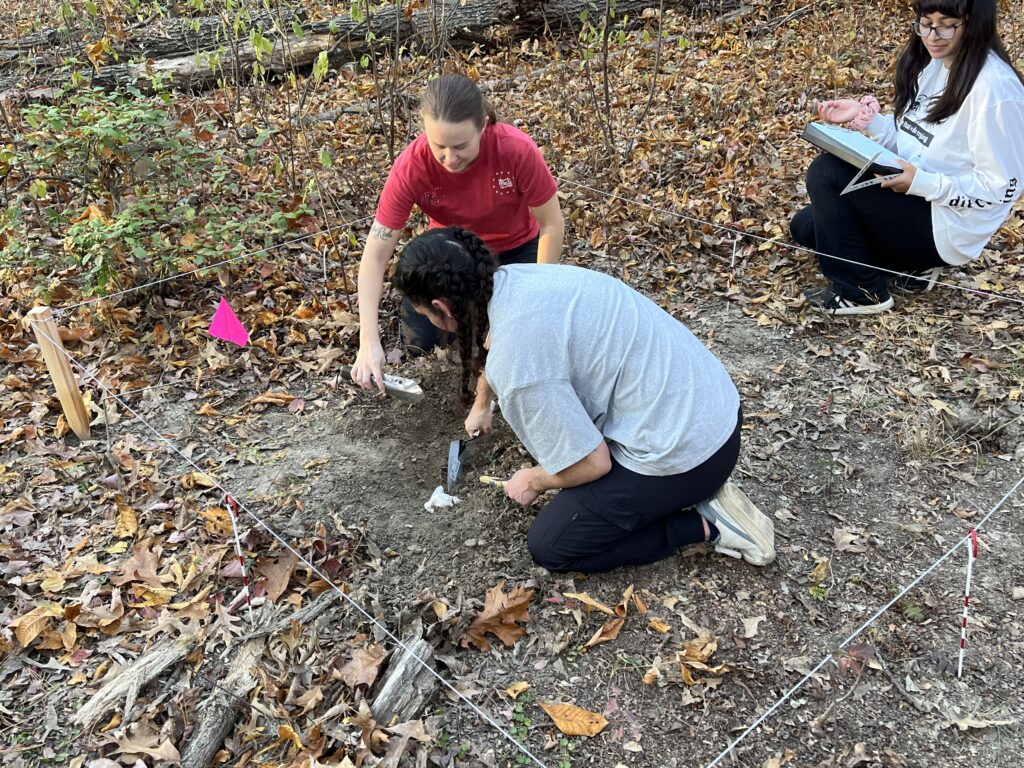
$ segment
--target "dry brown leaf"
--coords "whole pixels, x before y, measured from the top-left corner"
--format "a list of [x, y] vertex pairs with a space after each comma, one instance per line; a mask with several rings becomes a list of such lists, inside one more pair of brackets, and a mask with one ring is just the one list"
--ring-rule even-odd
[[559, 730], [566, 735], [591, 737], [596, 735], [607, 726], [608, 721], [601, 715], [568, 703], [541, 702], [540, 706], [549, 716]]
[[758, 632], [759, 624], [767, 619], [767, 617], [763, 615], [760, 616], [752, 617], [742, 619], [744, 627], [744, 633], [743, 637], [749, 639], [755, 638]]
[[388, 652], [381, 646], [374, 644], [366, 648], [358, 648], [353, 651], [352, 659], [343, 666], [338, 673], [348, 686], [354, 689], [361, 685], [368, 687], [374, 682], [379, 672], [379, 668]]
[[835, 545], [838, 550], [843, 552], [862, 553], [867, 551], [867, 547], [861, 539], [863, 534], [846, 528], [835, 528], [833, 533]]
[[692, 686], [697, 684], [701, 681], [693, 677], [686, 664], [682, 663], [680, 665], [680, 672], [682, 680], [687, 686]]
[[615, 615], [621, 618], [625, 618], [628, 613], [628, 608], [634, 594], [634, 587], [631, 583], [625, 590], [621, 601], [614, 607]]
[[213, 418], [220, 417], [223, 415], [220, 411], [213, 407], [211, 403], [205, 402], [196, 412], [197, 414]]
[[136, 755], [143, 754], [158, 760], [174, 762], [180, 762], [180, 753], [169, 740], [159, 741], [141, 738], [135, 741], [132, 737], [126, 737], [116, 740], [117, 748], [113, 750], [113, 754]]
[[122, 564], [120, 573], [110, 578], [110, 582], [119, 586], [135, 581], [139, 581], [156, 588], [162, 587], [162, 583], [155, 572], [159, 561], [159, 553], [155, 550], [150, 550], [147, 542], [141, 542], [134, 547], [131, 557]]
[[625, 620], [622, 618], [617, 618], [606, 621], [585, 644], [583, 648], [589, 648], [605, 642], [613, 640], [617, 637], [623, 626]]
[[193, 490], [199, 488], [212, 488], [216, 487], [216, 483], [210, 476], [203, 472], [194, 471], [188, 473], [181, 478], [182, 487], [188, 490]]
[[66, 581], [62, 574], [52, 568], [44, 568], [44, 576], [39, 585], [44, 592], [53, 593], [59, 592], [64, 588]]
[[266, 404], [282, 406], [288, 406], [295, 398], [294, 396], [284, 392], [278, 392], [268, 391], [252, 400], [249, 404]]
[[96, 74], [99, 74], [100, 66], [105, 60], [105, 40], [100, 40], [89, 44], [85, 48], [85, 52], [87, 57], [94, 67]]
[[503, 589], [505, 583], [503, 579], [486, 593], [484, 609], [476, 616], [459, 641], [462, 647], [467, 647], [471, 644], [483, 651], [489, 651], [491, 646], [485, 635], [492, 634], [499, 638], [505, 646], [510, 647], [527, 633], [527, 629], [516, 622], [529, 622], [528, 606], [535, 592], [517, 587], [506, 594]]
[[589, 593], [564, 593], [564, 597], [574, 599], [584, 604], [587, 608], [588, 615], [591, 608], [598, 610], [610, 616], [616, 616], [615, 611], [603, 603], [589, 596]]
[[273, 604], [286, 590], [298, 560], [293, 553], [289, 553], [280, 557], [272, 559], [260, 560], [255, 567], [255, 570], [266, 578], [267, 597]]
[[287, 742], [291, 742], [297, 750], [302, 750], [304, 747], [300, 737], [290, 725], [285, 724], [278, 727], [278, 744]]
[[135, 510], [129, 505], [118, 500], [116, 504], [118, 512], [118, 516], [113, 534], [114, 538], [130, 538], [134, 537], [138, 529], [138, 519]]
[[303, 708], [303, 715], [316, 708], [319, 704], [324, 699], [324, 695], [321, 686], [315, 685], [300, 696], [295, 699], [296, 704]]
[[524, 692], [530, 688], [530, 684], [525, 681], [520, 681], [503, 690], [510, 698], [515, 699]]
[[230, 514], [227, 509], [220, 507], [211, 507], [199, 511], [199, 515], [205, 522], [205, 528], [208, 533], [223, 538], [231, 536], [233, 531]]
[[642, 615], [647, 613], [648, 608], [644, 601], [637, 592], [634, 592], [633, 597], [634, 604], [638, 613]]
[[659, 618], [654, 617], [649, 620], [648, 628], [656, 632], [663, 634], [669, 632], [671, 628], [666, 622]]
[[816, 585], [820, 585], [827, 580], [830, 562], [829, 562], [828, 558], [819, 558], [817, 561], [815, 566], [810, 573], [810, 578]]
[[63, 610], [58, 603], [47, 603], [36, 607], [27, 613], [15, 619], [10, 623], [9, 627], [15, 630], [15, 634], [22, 647], [26, 647], [42, 632], [48, 628], [51, 619], [63, 615]]

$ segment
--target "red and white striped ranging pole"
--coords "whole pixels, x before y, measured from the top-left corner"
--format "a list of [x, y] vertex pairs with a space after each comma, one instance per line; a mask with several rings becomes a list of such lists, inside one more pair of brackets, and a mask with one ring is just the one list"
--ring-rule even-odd
[[973, 527], [969, 532], [969, 537], [966, 541], [968, 552], [968, 562], [966, 574], [966, 581], [963, 612], [962, 617], [961, 635], [957, 676], [959, 680], [962, 675], [966, 644], [971, 579], [974, 562], [978, 555], [978, 541], [976, 531]]
[[224, 501], [228, 509], [234, 534], [235, 550], [240, 564], [242, 577], [243, 587], [246, 599], [250, 623], [254, 625], [254, 620], [248, 579], [245, 566], [238, 529], [237, 522], [238, 509], [237, 502], [231, 494], [225, 494]]

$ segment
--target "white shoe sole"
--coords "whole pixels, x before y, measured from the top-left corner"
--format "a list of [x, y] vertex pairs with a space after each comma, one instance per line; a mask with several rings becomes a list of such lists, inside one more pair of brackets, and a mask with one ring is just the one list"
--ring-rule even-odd
[[865, 305], [852, 305], [844, 306], [834, 309], [825, 308], [825, 311], [835, 315], [864, 315], [877, 314], [891, 309], [894, 305], [894, 300], [890, 297], [886, 301], [875, 304]]
[[[770, 564], [775, 559], [774, 532], [774, 525], [733, 482], [728, 481], [710, 502], [716, 516], [715, 524], [721, 535], [723, 528], [731, 528], [740, 531], [754, 543], [741, 547], [733, 548], [717, 544], [716, 551], [726, 555], [743, 559], [752, 565], [763, 566]], [[740, 537], [736, 532], [731, 536]]]

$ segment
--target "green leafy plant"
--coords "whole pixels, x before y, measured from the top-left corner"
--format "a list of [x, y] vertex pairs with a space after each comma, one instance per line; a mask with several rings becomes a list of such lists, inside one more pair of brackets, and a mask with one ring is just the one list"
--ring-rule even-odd
[[20, 112], [14, 141], [0, 153], [0, 170], [19, 179], [0, 210], [0, 269], [7, 275], [33, 269], [42, 280], [54, 272], [75, 277], [86, 296], [213, 263], [242, 253], [253, 243], [268, 243], [309, 214], [304, 193], [283, 202], [272, 188], [274, 174], [263, 169], [258, 147], [247, 155], [217, 138], [217, 112], [201, 118], [188, 107], [176, 106], [168, 94], [149, 97], [132, 88], [113, 93], [91, 88], [70, 88], [50, 104], [31, 104]]

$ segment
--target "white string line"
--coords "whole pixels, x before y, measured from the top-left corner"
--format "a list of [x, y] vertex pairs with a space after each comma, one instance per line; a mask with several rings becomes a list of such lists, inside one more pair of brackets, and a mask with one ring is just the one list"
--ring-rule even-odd
[[[95, 376], [91, 376], [92, 381], [109, 395], [186, 463], [210, 479], [221, 492], [232, 496], [240, 508], [262, 528], [315, 574], [332, 588], [358, 612], [383, 632], [386, 636], [407, 653], [423, 668], [460, 699], [472, 710], [500, 733], [509, 742], [541, 768], [549, 768], [489, 714], [469, 699], [415, 653], [400, 639], [338, 586], [334, 582], [250, 509], [208, 472], [186, 455], [119, 396]], [[70, 363], [84, 373], [88, 374], [86, 368], [44, 330], [39, 320], [29, 319], [36, 331], [46, 338], [68, 359]]]
[[[705, 225], [715, 229], [762, 242], [769, 242], [786, 249], [800, 251], [846, 263], [869, 268], [895, 276], [919, 280], [920, 276], [825, 253], [800, 245], [749, 233], [734, 227], [724, 225], [668, 209], [660, 208], [651, 204], [612, 193], [575, 181], [554, 176], [557, 181], [575, 186], [618, 201], [646, 208], [652, 211], [672, 216], [696, 224]], [[945, 287], [980, 296], [1024, 305], [1024, 299], [999, 294], [969, 287], [950, 282], [936, 281], [935, 285]], [[943, 265], [950, 268], [955, 265]]]
[[185, 272], [172, 275], [143, 284], [67, 306], [55, 308], [54, 311], [57, 316], [78, 308], [132, 293], [228, 264], [313, 238], [340, 229], [346, 229], [375, 217], [371, 215], [348, 222], [327, 227], [316, 232], [298, 237], [257, 250], [248, 252]]
[[125, 388], [121, 391], [122, 396], [129, 396], [141, 394], [149, 391], [168, 387], [183, 386], [187, 386], [191, 387], [196, 386], [194, 382], [183, 380], [177, 380], [140, 388]]
[[[955, 553], [971, 538], [971, 534], [967, 533], [888, 602], [880, 608], [837, 646], [837, 650], [844, 648], [866, 630], [889, 609], [906, 595], [941, 564]], [[818, 664], [759, 717], [739, 736], [734, 740], [713, 760], [704, 767], [713, 768], [724, 758], [742, 741], [760, 725], [834, 657], [834, 651], [828, 653]], [[994, 513], [1002, 507], [1017, 491], [1024, 483], [1023, 475], [988, 513], [974, 527], [975, 531], [981, 529]]]

